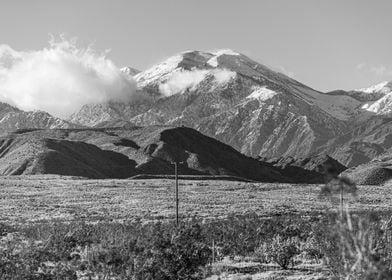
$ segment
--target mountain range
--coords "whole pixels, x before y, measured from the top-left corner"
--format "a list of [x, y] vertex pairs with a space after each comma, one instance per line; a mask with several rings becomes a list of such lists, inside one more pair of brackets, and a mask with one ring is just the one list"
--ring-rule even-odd
[[[64, 129], [107, 129], [113, 127], [122, 127], [125, 131], [134, 127], [155, 127], [163, 126], [192, 128], [205, 135], [232, 147], [247, 157], [269, 159], [270, 164], [278, 165], [290, 158], [299, 159], [312, 158], [327, 154], [347, 167], [353, 167], [372, 164], [380, 158], [387, 162], [392, 149], [392, 82], [384, 82], [372, 87], [348, 91], [338, 90], [330, 92], [320, 92], [261, 64], [244, 55], [231, 50], [221, 50], [211, 52], [189, 51], [178, 54], [144, 71], [140, 71], [130, 67], [120, 69], [124, 74], [137, 82], [137, 98], [130, 103], [110, 102], [99, 104], [87, 104], [66, 120], [55, 118], [44, 112], [25, 112], [4, 103], [0, 104], [0, 130], [5, 137], [9, 137], [8, 132], [25, 128], [38, 128], [49, 133], [47, 129], [59, 128]], [[156, 157], [144, 151], [145, 155]], [[169, 168], [161, 165], [162, 170]]]
[[137, 175], [170, 175], [174, 173], [174, 167], [173, 162], [179, 162], [179, 174], [207, 176], [226, 176], [246, 179], [252, 181], [298, 183], [319, 183], [324, 182], [324, 166], [328, 166], [338, 172], [345, 171], [345, 167], [328, 156], [309, 159], [301, 161], [270, 162], [245, 156], [233, 148], [213, 138], [204, 135], [194, 129], [183, 127], [159, 126], [149, 126], [145, 127], [90, 128], [66, 129], [28, 129], [16, 131], [0, 138], [0, 175], [20, 175], [55, 174], [93, 178], [125, 178]]

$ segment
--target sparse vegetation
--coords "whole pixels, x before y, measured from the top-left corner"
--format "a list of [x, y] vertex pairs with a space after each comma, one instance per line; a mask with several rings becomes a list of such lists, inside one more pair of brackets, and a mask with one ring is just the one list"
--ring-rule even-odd
[[[154, 181], [146, 181], [143, 187], [139, 181], [105, 181], [101, 186], [95, 181], [77, 180], [73, 188], [64, 185], [71, 181], [55, 179], [53, 187], [47, 187], [48, 182], [38, 178], [32, 180], [19, 179], [12, 182], [19, 185], [9, 188], [4, 186], [2, 194], [3, 202], [2, 214], [6, 214], [4, 206], [13, 207], [15, 214], [22, 208], [37, 209], [34, 216], [42, 210], [57, 213], [72, 210], [74, 214], [64, 219], [41, 219], [24, 223], [17, 219], [0, 224], [0, 279], [203, 279], [220, 274], [222, 280], [227, 273], [238, 273], [238, 279], [250, 279], [250, 274], [264, 273], [272, 268], [277, 272], [264, 275], [266, 279], [286, 279], [286, 276], [301, 273], [298, 267], [316, 279], [369, 279], [389, 279], [392, 267], [391, 257], [392, 223], [386, 211], [376, 211], [371, 215], [357, 211], [357, 205], [365, 206], [351, 197], [347, 197], [352, 212], [345, 211], [343, 220], [333, 206], [324, 211], [307, 211], [303, 208], [311, 198], [316, 199], [320, 189], [314, 186], [258, 185], [252, 184], [252, 204], [242, 204], [250, 198], [246, 183], [226, 182], [224, 187], [215, 182], [202, 188], [196, 183], [183, 185], [182, 213], [198, 204], [197, 212], [193, 209], [177, 229], [167, 212], [174, 212], [172, 207], [161, 212], [157, 194], [169, 206], [169, 198], [172, 193], [171, 182], [162, 181], [160, 186], [154, 186]], [[149, 211], [143, 212], [141, 206], [134, 215], [120, 216], [116, 209], [132, 199], [141, 199], [142, 195], [152, 198], [143, 205]], [[296, 186], [303, 199], [296, 205], [290, 202], [284, 193]], [[233, 204], [251, 209], [245, 212], [222, 210]], [[88, 201], [102, 201], [102, 205], [94, 205], [93, 212], [82, 203]], [[112, 200], [118, 202], [110, 209], [103, 199], [110, 193]], [[359, 187], [357, 192], [371, 202], [375, 198]], [[290, 205], [290, 212], [273, 212], [283, 205]], [[321, 210], [328, 203], [320, 201], [311, 203], [314, 210], [319, 202]], [[6, 198], [12, 198], [12, 203], [4, 204]], [[118, 192], [128, 200], [119, 200]], [[57, 195], [62, 195], [62, 200], [53, 199]], [[381, 187], [375, 187], [375, 191], [380, 192]], [[195, 202], [191, 200], [197, 198], [202, 198]], [[89, 215], [95, 212], [100, 216]], [[244, 266], [234, 264], [243, 262]]]

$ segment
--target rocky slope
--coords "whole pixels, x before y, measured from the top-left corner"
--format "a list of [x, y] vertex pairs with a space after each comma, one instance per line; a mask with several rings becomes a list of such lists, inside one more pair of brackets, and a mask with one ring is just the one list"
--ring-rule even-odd
[[80, 126], [61, 119], [54, 117], [47, 113], [42, 111], [33, 111], [27, 112], [20, 110], [5, 103], [0, 103], [0, 134], [19, 129], [34, 128], [71, 128], [82, 127]]
[[320, 147], [315, 151], [319, 152], [323, 152], [327, 153], [339, 161], [346, 166], [350, 167], [365, 163], [385, 152], [392, 147], [392, 118], [373, 117], [367, 121], [356, 126], [354, 126], [345, 133], [338, 137], [332, 139], [326, 144]]
[[371, 159], [380, 154], [391, 146], [390, 140], [389, 117], [392, 111], [392, 82], [386, 82], [367, 88], [350, 91], [338, 91], [322, 93], [254, 61], [243, 55], [227, 49], [214, 52], [189, 51], [174, 56], [134, 76], [140, 91], [146, 98], [130, 104], [113, 103], [85, 106], [76, 114], [71, 117], [70, 121], [83, 125], [92, 126], [102, 123], [123, 120], [139, 126], [163, 124], [182, 125], [192, 127], [207, 135], [218, 139], [247, 155], [273, 158], [290, 156], [304, 158], [316, 153], [328, 153], [344, 164], [350, 166], [358, 165]]
[[368, 88], [349, 91], [337, 91], [322, 93], [254, 61], [248, 57], [230, 50], [221, 50], [212, 52], [190, 51], [176, 55], [142, 72], [130, 67], [120, 69], [131, 79], [135, 79], [138, 85], [137, 96], [131, 103], [121, 103], [87, 104], [67, 121], [55, 118], [44, 112], [24, 112], [5, 104], [0, 104], [0, 133], [25, 128], [68, 128], [84, 126], [91, 127], [124, 127], [160, 125], [183, 126], [191, 127], [234, 148], [247, 156], [272, 158], [285, 157], [306, 158], [313, 154], [329, 154], [348, 167], [364, 163], [380, 155], [392, 146], [391, 133], [392, 101], [392, 82], [384, 82]]
[[348, 95], [331, 95], [318, 92], [280, 73], [274, 71], [241, 54], [228, 50], [214, 52], [205, 52], [193, 51], [180, 54], [134, 76], [140, 89], [147, 98], [137, 103], [127, 104], [115, 103], [84, 106], [81, 111], [71, 117], [69, 121], [84, 125], [93, 126], [104, 121], [120, 119], [142, 126], [149, 125], [183, 125], [192, 127], [203, 133], [218, 139], [247, 155], [254, 156], [276, 157], [289, 155], [305, 157], [333, 138], [343, 133], [347, 128], [347, 121], [354, 116], [362, 102]]

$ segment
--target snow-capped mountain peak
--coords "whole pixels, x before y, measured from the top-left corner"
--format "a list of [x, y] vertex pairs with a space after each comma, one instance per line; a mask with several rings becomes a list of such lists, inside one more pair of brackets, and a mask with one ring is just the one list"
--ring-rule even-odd
[[385, 81], [375, 85], [365, 88], [358, 89], [351, 92], [350, 93], [353, 97], [363, 101], [361, 108], [362, 110], [373, 113], [372, 114], [388, 116], [392, 115], [392, 82]]
[[138, 74], [134, 76], [140, 87], [143, 87], [155, 81], [163, 78], [175, 70], [180, 62], [182, 61], [183, 57], [182, 55], [176, 55], [167, 59], [161, 63], [155, 65], [149, 69]]
[[[349, 96], [333, 96], [319, 92], [308, 87], [281, 73], [275, 71], [257, 62], [242, 54], [229, 49], [223, 49], [206, 52], [200, 51], [186, 51], [171, 57], [160, 63], [134, 76], [137, 82], [139, 88], [154, 94], [155, 97], [167, 97], [188, 92], [197, 92], [202, 89], [203, 91], [212, 92], [217, 88], [226, 86], [240, 76], [252, 82], [252, 86], [266, 89], [262, 91], [257, 91], [254, 96], [261, 92], [265, 93], [267, 89], [274, 92], [292, 95], [306, 103], [318, 107], [331, 116], [340, 120], [348, 120], [352, 115], [356, 108], [360, 106], [360, 102]], [[261, 96], [257, 100], [262, 100]], [[250, 91], [247, 95], [251, 95]]]
[[[228, 49], [212, 51], [186, 51], [173, 56], [134, 76], [140, 92], [152, 98], [138, 100], [139, 103], [114, 103], [99, 105], [84, 106], [81, 111], [74, 115], [70, 120], [75, 123], [90, 126], [121, 120], [140, 126], [159, 125], [183, 125], [195, 128], [201, 132], [221, 140], [248, 155], [254, 156], [277, 157], [288, 155], [305, 157], [312, 153], [330, 146], [329, 141], [350, 131], [357, 125], [364, 124], [375, 116], [388, 114], [388, 110], [392, 110], [392, 97], [385, 88], [392, 88], [390, 83], [385, 83], [360, 91], [338, 91], [326, 93], [315, 90], [240, 53]], [[337, 155], [348, 153], [332, 150]], [[362, 149], [360, 144], [351, 148]], [[353, 161], [342, 156], [345, 162]]]
[[383, 81], [385, 82], [382, 82], [367, 88], [356, 89], [355, 91], [359, 92], [370, 93], [368, 94], [375, 93], [388, 93], [392, 91], [392, 82], [387, 81]]
[[233, 55], [234, 52], [226, 50], [224, 51], [219, 51], [214, 54], [206, 52], [194, 51], [187, 51], [171, 57], [147, 70], [136, 75], [135, 78], [140, 88], [148, 87], [156, 91], [164, 97], [185, 92], [187, 90], [195, 90], [198, 85], [204, 80], [209, 78], [213, 80], [215, 84], [221, 85], [227, 83], [236, 76], [236, 71], [232, 71], [223, 66], [219, 66], [217, 62], [213, 68], [208, 62], [211, 59], [216, 58], [226, 53]]

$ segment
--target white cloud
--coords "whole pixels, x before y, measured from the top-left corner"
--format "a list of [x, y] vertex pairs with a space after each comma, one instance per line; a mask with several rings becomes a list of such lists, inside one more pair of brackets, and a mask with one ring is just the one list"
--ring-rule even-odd
[[170, 96], [179, 93], [183, 92], [188, 89], [192, 90], [194, 88], [205, 78], [209, 71], [207, 70], [194, 70], [190, 71], [185, 70], [173, 73], [167, 81], [159, 85], [159, 89], [162, 94], [166, 96]]
[[216, 68], [218, 69], [206, 70], [195, 69], [189, 70], [181, 70], [173, 73], [166, 81], [162, 82], [159, 86], [159, 90], [163, 96], [170, 96], [176, 94], [185, 92], [187, 90], [195, 90], [198, 85], [208, 76], [213, 77], [215, 81], [218, 85], [222, 85], [227, 83], [231, 80], [236, 77], [236, 73], [226, 69]]
[[374, 65], [369, 65], [365, 63], [359, 63], [356, 67], [357, 70], [364, 71], [368, 72], [380, 77], [392, 76], [392, 68], [386, 66], [382, 64]]
[[218, 84], [225, 84], [229, 82], [232, 79], [236, 77], [236, 73], [226, 69], [215, 69], [217, 70], [213, 70], [212, 72]]
[[59, 117], [65, 118], [80, 109], [82, 105], [90, 103], [99, 103], [109, 101], [131, 101], [135, 96], [136, 83], [120, 71], [112, 61], [106, 57], [106, 53], [98, 53], [90, 46], [86, 48], [77, 48], [75, 40], [67, 40], [62, 37], [60, 41], [56, 41], [52, 38], [49, 43], [49, 47], [40, 50], [22, 51], [17, 51], [6, 45], [0, 45], [0, 101], [6, 102], [24, 110], [43, 110]]

